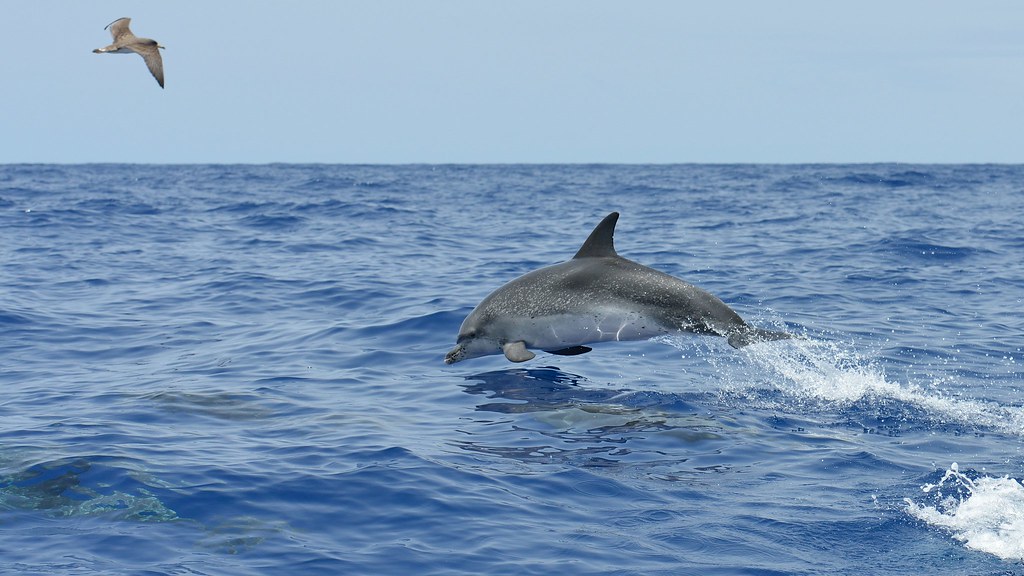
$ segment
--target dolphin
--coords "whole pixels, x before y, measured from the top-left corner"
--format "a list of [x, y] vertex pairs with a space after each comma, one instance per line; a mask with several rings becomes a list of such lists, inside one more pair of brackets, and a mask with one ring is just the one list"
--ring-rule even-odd
[[619, 214], [613, 211], [599, 223], [571, 260], [536, 270], [514, 279], [490, 294], [469, 314], [461, 325], [456, 344], [445, 356], [445, 363], [450, 364], [477, 357], [501, 353], [511, 362], [523, 362], [536, 357], [531, 348], [559, 355], [576, 355], [592, 351], [586, 344], [607, 341], [643, 340], [659, 335], [683, 332], [723, 336], [734, 349], [758, 342], [793, 338], [787, 333], [764, 330], [749, 325], [723, 301], [706, 291], [677, 278], [619, 256], [614, 248], [613, 237]]

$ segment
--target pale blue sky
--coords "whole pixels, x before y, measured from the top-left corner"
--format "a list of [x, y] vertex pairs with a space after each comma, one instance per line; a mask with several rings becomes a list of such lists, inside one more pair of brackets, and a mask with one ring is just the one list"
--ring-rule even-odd
[[[57, 0], [5, 3], [0, 64], [3, 92], [0, 109], [0, 162], [262, 163], [267, 162], [384, 163], [571, 162], [1024, 162], [1024, 3], [1017, 1], [736, 1], [468, 0], [176, 1], [154, 2]], [[134, 33], [163, 43], [166, 89], [161, 91], [138, 56], [92, 54], [111, 40], [104, 26], [122, 15], [131, 17]]]

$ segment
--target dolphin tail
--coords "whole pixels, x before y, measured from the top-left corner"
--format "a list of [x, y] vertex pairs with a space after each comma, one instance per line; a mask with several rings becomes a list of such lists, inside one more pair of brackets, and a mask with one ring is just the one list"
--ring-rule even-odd
[[786, 332], [772, 331], [751, 327], [742, 331], [731, 334], [728, 338], [728, 343], [734, 348], [738, 349], [755, 343], [781, 340], [794, 338], [794, 336]]

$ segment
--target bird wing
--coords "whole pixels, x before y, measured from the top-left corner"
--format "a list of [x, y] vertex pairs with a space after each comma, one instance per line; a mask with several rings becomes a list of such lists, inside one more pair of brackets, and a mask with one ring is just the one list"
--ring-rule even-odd
[[115, 43], [119, 40], [125, 37], [133, 37], [133, 35], [129, 28], [129, 24], [131, 19], [127, 17], [123, 17], [116, 20], [109, 24], [105, 29], [109, 28], [113, 39]]
[[164, 87], [164, 76], [162, 62], [162, 58], [159, 52], [158, 44], [154, 41], [150, 40], [151, 44], [133, 44], [126, 47], [143, 57], [149, 70], [162, 88]]

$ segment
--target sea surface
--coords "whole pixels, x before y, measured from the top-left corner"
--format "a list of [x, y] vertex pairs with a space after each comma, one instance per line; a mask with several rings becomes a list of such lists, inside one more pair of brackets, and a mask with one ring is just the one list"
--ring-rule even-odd
[[[7, 574], [406, 574], [427, 575], [1024, 574], [1024, 195], [1024, 165], [497, 165], [493, 166], [205, 165], [0, 165], [0, 572]], [[801, 337], [734, 350], [721, 337], [685, 335], [595, 345], [589, 354], [567, 357], [543, 353], [521, 365], [497, 355], [444, 365], [463, 319], [482, 298], [517, 275], [570, 258], [597, 223], [612, 210], [621, 212], [615, 242], [622, 255], [700, 286], [721, 298], [752, 324]]]

